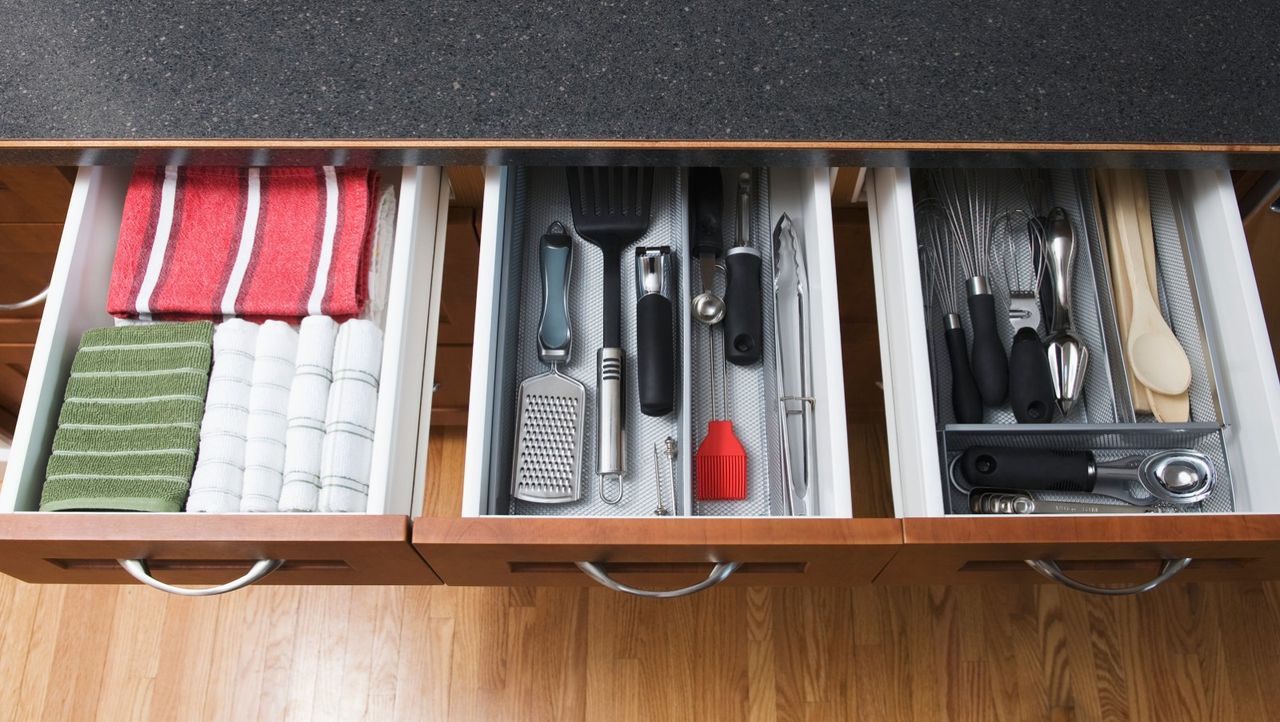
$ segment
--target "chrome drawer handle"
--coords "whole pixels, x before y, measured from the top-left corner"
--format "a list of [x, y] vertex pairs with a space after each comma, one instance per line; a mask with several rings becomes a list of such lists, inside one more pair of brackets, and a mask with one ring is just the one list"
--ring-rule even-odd
[[614, 591], [642, 597], [666, 599], [687, 596], [712, 587], [724, 581], [741, 567], [742, 562], [717, 562], [706, 579], [690, 586], [671, 590], [651, 590], [641, 589], [624, 584], [613, 579], [599, 566], [592, 562], [575, 562], [576, 566], [583, 572], [601, 585]]
[[14, 311], [23, 309], [37, 305], [47, 299], [50, 288], [46, 287], [43, 291], [25, 300], [14, 303], [0, 303], [0, 311]]
[[256, 561], [248, 572], [239, 578], [220, 585], [204, 588], [187, 588], [175, 586], [159, 581], [150, 575], [146, 561], [139, 559], [120, 559], [119, 564], [135, 579], [155, 589], [177, 595], [191, 597], [213, 596], [237, 590], [248, 586], [260, 580], [283, 565], [285, 560], [267, 559]]
[[1072, 578], [1063, 571], [1056, 561], [1048, 560], [1025, 560], [1026, 564], [1044, 576], [1074, 590], [1091, 594], [1113, 596], [1133, 595], [1153, 590], [1179, 573], [1192, 562], [1191, 558], [1165, 560], [1159, 574], [1150, 580], [1136, 585], [1120, 587], [1104, 587], [1092, 585]]

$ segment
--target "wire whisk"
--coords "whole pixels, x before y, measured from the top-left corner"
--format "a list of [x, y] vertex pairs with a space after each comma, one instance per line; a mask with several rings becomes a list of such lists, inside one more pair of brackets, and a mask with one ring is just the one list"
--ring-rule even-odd
[[944, 315], [959, 314], [962, 281], [956, 272], [959, 262], [956, 247], [947, 236], [947, 221], [940, 208], [933, 204], [921, 204], [916, 211], [917, 236], [926, 269], [926, 288], [931, 302], [935, 303]]
[[958, 169], [941, 169], [928, 172], [928, 179], [945, 217], [950, 235], [960, 251], [960, 261], [967, 278], [984, 277], [989, 276], [991, 235], [995, 204], [995, 182], [989, 172]]

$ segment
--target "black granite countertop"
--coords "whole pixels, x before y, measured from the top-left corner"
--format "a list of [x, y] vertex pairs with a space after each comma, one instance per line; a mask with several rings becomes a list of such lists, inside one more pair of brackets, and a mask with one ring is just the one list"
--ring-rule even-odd
[[0, 139], [673, 139], [843, 141], [971, 141], [1222, 144], [1280, 144], [1280, 15], [1274, 2], [1044, 2], [1017, 0], [996, 3], [865, 0], [840, 3], [727, 1], [723, 2], [597, 1], [574, 3], [428, 0], [279, 2], [175, 0], [158, 2], [0, 0]]

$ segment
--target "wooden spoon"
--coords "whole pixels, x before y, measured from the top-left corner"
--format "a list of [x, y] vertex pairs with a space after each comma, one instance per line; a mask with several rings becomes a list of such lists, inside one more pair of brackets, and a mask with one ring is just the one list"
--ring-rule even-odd
[[[1146, 281], [1145, 264], [1141, 249], [1141, 231], [1131, 203], [1120, 202], [1118, 210], [1122, 218], [1121, 249], [1131, 293], [1132, 311], [1129, 337], [1126, 344], [1127, 355], [1134, 374], [1142, 384], [1159, 393], [1179, 395], [1190, 387], [1191, 373], [1189, 361], [1178, 340], [1163, 318]], [[1132, 196], [1131, 185], [1126, 195]]]
[[[1118, 202], [1115, 193], [1115, 179], [1122, 171], [1099, 169], [1095, 171], [1095, 180], [1103, 213], [1111, 274], [1112, 293], [1120, 341], [1123, 348], [1128, 339], [1131, 316], [1131, 294], [1128, 288], [1128, 280], [1120, 244], [1121, 229], [1116, 210]], [[1146, 389], [1133, 374], [1131, 364], [1125, 362], [1125, 368], [1132, 405], [1135, 413], [1151, 413]]]
[[[1153, 227], [1151, 217], [1150, 201], [1146, 180], [1147, 176], [1145, 171], [1127, 171], [1131, 178], [1133, 193], [1134, 207], [1141, 235], [1141, 246], [1148, 285], [1154, 298], [1158, 298], [1158, 280]], [[1164, 394], [1146, 387], [1146, 398], [1151, 412], [1159, 423], [1185, 423], [1190, 420], [1189, 407], [1189, 390], [1176, 395]]]

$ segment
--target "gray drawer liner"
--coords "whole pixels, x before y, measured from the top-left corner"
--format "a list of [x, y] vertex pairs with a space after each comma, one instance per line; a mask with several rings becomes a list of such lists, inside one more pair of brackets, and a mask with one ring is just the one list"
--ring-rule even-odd
[[[672, 435], [679, 441], [676, 497], [673, 501], [666, 457], [660, 456], [665, 502], [681, 515], [758, 516], [781, 513], [781, 500], [771, 487], [778, 450], [776, 408], [765, 400], [774, 396], [771, 273], [771, 236], [767, 170], [755, 171], [756, 184], [753, 241], [762, 252], [764, 362], [746, 369], [729, 364], [729, 404], [735, 429], [748, 454], [748, 498], [740, 501], [698, 502], [692, 490], [694, 452], [705, 434], [711, 403], [705, 328], [690, 319], [687, 307], [693, 292], [687, 249], [688, 229], [686, 173], [677, 169], [657, 169], [650, 229], [635, 246], [671, 246], [678, 279], [674, 309], [678, 383], [675, 412], [657, 419], [639, 413], [635, 347], [635, 285], [632, 247], [625, 252], [622, 279], [623, 344], [627, 353], [626, 386], [627, 470], [624, 499], [614, 506], [601, 501], [596, 465], [596, 353], [602, 341], [602, 263], [599, 251], [574, 233], [574, 258], [569, 301], [574, 341], [571, 361], [560, 368], [587, 389], [580, 500], [562, 504], [539, 504], [510, 497], [510, 480], [518, 387], [522, 380], [549, 370], [538, 358], [536, 337], [541, 307], [538, 241], [551, 223], [558, 220], [572, 231], [573, 227], [564, 169], [526, 167], [507, 170], [507, 205], [500, 238], [500, 267], [495, 330], [497, 336], [494, 380], [498, 388], [488, 414], [494, 430], [490, 451], [487, 514], [574, 516], [652, 516], [659, 500], [654, 480], [653, 445]], [[732, 244], [737, 170], [725, 169], [725, 245]], [[723, 273], [716, 278], [722, 291]]]
[[[955, 425], [950, 396], [950, 369], [942, 339], [941, 311], [926, 307], [934, 397], [944, 474], [957, 453], [974, 444], [1096, 449], [1102, 459], [1174, 447], [1195, 448], [1209, 455], [1218, 479], [1213, 494], [1201, 504], [1166, 508], [1178, 512], [1231, 512], [1234, 507], [1230, 475], [1221, 434], [1222, 416], [1216, 393], [1214, 373], [1195, 290], [1194, 274], [1177, 218], [1170, 176], [1156, 170], [1147, 173], [1157, 260], [1160, 306], [1190, 360], [1193, 379], [1189, 394], [1191, 422], [1187, 424], [1158, 424], [1150, 414], [1135, 415], [1132, 407], [1113, 303], [1107, 250], [1091, 176], [1084, 170], [1054, 170], [1044, 172], [1052, 202], [1065, 208], [1078, 235], [1079, 246], [1073, 290], [1073, 319], [1078, 334], [1091, 353], [1083, 400], [1068, 417], [1046, 425], [1017, 425], [1008, 406], [987, 410], [982, 424]], [[1008, 284], [1000, 262], [993, 262], [990, 278], [996, 297], [997, 323], [1006, 352], [1011, 343], [1012, 330], [1002, 315], [1008, 303]], [[996, 214], [1026, 206], [1021, 179], [1016, 171], [1001, 171]], [[967, 496], [944, 478], [944, 495], [949, 513], [968, 513]], [[1035, 494], [1038, 498], [1106, 503], [1106, 498], [1090, 494]], [[1018, 259], [1024, 278], [1030, 275], [1031, 261], [1028, 253]], [[971, 328], [963, 298], [959, 310], [971, 342]]]

